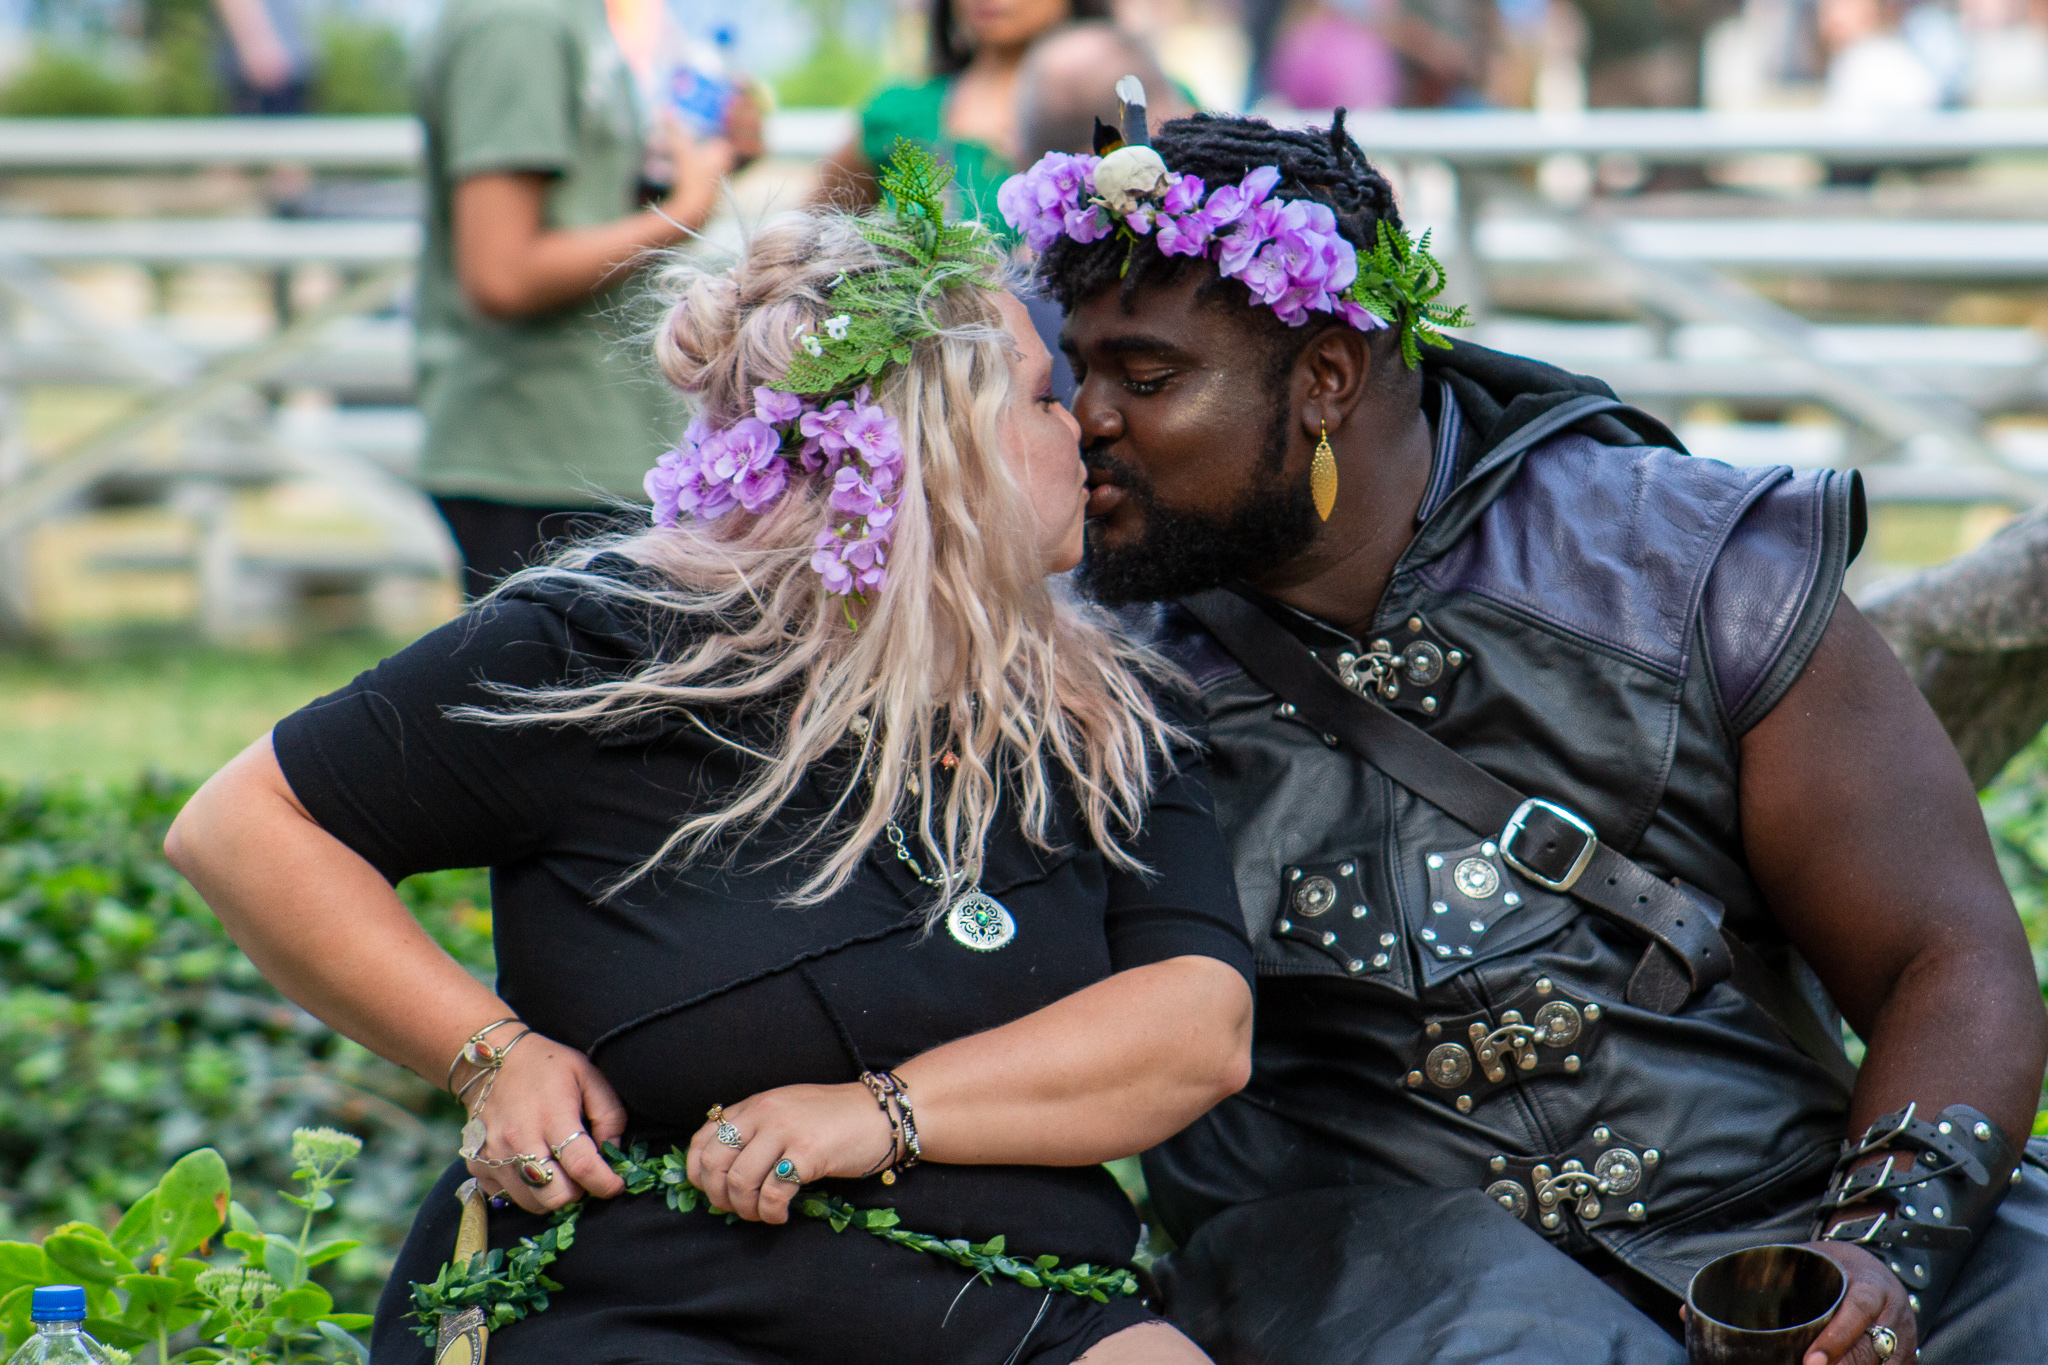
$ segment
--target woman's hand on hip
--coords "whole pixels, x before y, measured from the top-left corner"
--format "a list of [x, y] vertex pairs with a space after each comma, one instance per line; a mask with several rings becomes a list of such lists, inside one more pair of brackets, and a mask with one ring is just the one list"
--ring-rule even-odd
[[[510, 1051], [480, 1112], [488, 1134], [481, 1154], [496, 1161], [526, 1155], [535, 1161], [492, 1167], [473, 1160], [467, 1166], [485, 1192], [502, 1193], [530, 1212], [548, 1212], [592, 1194], [606, 1199], [623, 1192], [624, 1184], [598, 1151], [599, 1142], [615, 1142], [625, 1130], [626, 1111], [602, 1073], [580, 1052], [536, 1033]], [[522, 1176], [522, 1169], [548, 1173], [545, 1183], [535, 1186]]]
[[[833, 1085], [793, 1085], [766, 1091], [724, 1108], [722, 1120], [708, 1120], [690, 1142], [687, 1171], [690, 1181], [706, 1193], [712, 1205], [748, 1220], [780, 1224], [788, 1221], [790, 1204], [802, 1185], [819, 1179], [858, 1177], [876, 1172], [896, 1157], [895, 1131], [863, 1083]], [[728, 1138], [736, 1134], [743, 1145], [737, 1148], [719, 1138], [722, 1124]]]

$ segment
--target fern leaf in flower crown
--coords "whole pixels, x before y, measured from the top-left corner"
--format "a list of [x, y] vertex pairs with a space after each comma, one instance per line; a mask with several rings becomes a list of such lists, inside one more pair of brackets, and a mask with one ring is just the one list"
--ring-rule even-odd
[[1437, 328], [1472, 326], [1468, 311], [1463, 305], [1453, 308], [1435, 301], [1447, 284], [1444, 269], [1428, 249], [1430, 232], [1425, 231], [1420, 239], [1412, 242], [1404, 232], [1381, 220], [1373, 250], [1358, 254], [1358, 275], [1345, 296], [1398, 328], [1402, 360], [1411, 370], [1420, 364], [1420, 345], [1449, 349], [1450, 343]]
[[947, 222], [943, 201], [955, 172], [925, 149], [899, 137], [879, 177], [886, 210], [858, 220], [857, 231], [883, 252], [887, 265], [837, 280], [829, 294], [824, 330], [800, 335], [789, 370], [772, 388], [799, 395], [832, 395], [871, 380], [890, 365], [908, 363], [916, 341], [939, 333], [928, 310], [938, 294], [963, 285], [1000, 288], [1002, 258], [992, 235], [976, 221]]

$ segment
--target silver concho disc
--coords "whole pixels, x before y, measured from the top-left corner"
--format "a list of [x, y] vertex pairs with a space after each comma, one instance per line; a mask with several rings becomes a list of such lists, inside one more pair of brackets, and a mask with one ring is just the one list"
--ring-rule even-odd
[[1440, 1087], [1448, 1089], [1461, 1085], [1472, 1074], [1472, 1059], [1466, 1048], [1454, 1043], [1443, 1043], [1432, 1049], [1426, 1058], [1425, 1069], [1430, 1080]]
[[1534, 1025], [1540, 1043], [1550, 1047], [1565, 1047], [1576, 1041], [1582, 1030], [1582, 1017], [1578, 1009], [1568, 1002], [1552, 1001], [1540, 1007], [1535, 1016]]
[[1302, 882], [1293, 893], [1292, 904], [1294, 912], [1309, 919], [1322, 915], [1335, 905], [1337, 898], [1336, 885], [1327, 877], [1313, 876]]
[[1492, 897], [1499, 888], [1501, 879], [1497, 868], [1487, 859], [1476, 857], [1468, 857], [1461, 860], [1453, 869], [1453, 881], [1459, 891], [1471, 899], [1482, 901]]
[[975, 951], [995, 951], [1008, 945], [1016, 935], [1016, 924], [1010, 912], [996, 900], [982, 892], [972, 891], [957, 899], [948, 911], [946, 924], [949, 934], [961, 945]]
[[1629, 1194], [1641, 1183], [1644, 1165], [1634, 1152], [1624, 1148], [1614, 1148], [1602, 1153], [1595, 1161], [1593, 1171], [1602, 1192], [1612, 1195]]
[[1504, 1179], [1496, 1181], [1487, 1187], [1486, 1194], [1494, 1199], [1514, 1217], [1518, 1219], [1525, 1218], [1529, 1208], [1529, 1197], [1526, 1189], [1518, 1182]]

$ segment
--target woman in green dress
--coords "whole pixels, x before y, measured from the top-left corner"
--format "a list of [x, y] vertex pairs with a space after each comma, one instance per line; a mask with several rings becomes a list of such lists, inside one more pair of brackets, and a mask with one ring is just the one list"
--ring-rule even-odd
[[1024, 54], [1035, 39], [1066, 21], [1109, 17], [1109, 0], [931, 0], [929, 78], [920, 83], [890, 86], [875, 96], [862, 111], [857, 135], [823, 166], [822, 195], [843, 206], [858, 208], [874, 203], [877, 168], [899, 136], [929, 148], [955, 168], [959, 214], [984, 217], [1000, 227], [1002, 220], [994, 208], [997, 187], [1014, 169], [1018, 155], [1017, 80]]

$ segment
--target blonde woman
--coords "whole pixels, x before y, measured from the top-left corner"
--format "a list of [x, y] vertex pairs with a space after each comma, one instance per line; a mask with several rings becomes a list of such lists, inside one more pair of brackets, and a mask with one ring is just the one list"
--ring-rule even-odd
[[[173, 827], [168, 851], [269, 978], [341, 1032], [465, 1097], [465, 1151], [426, 1201], [383, 1299], [372, 1346], [380, 1365], [428, 1358], [408, 1309], [469, 1303], [493, 1316], [492, 1362], [1003, 1362], [1192, 1365], [1207, 1358], [1148, 1308], [1126, 1266], [1140, 1228], [1102, 1162], [1158, 1143], [1248, 1078], [1250, 956], [1195, 752], [1144, 656], [1052, 580], [1080, 558], [1084, 492], [1074, 419], [1049, 396], [1050, 362], [980, 230], [918, 217], [915, 194], [903, 220], [796, 214], [764, 225], [730, 271], [675, 267], [657, 355], [705, 415], [650, 479], [658, 525], [572, 550], [278, 727], [205, 785]], [[404, 910], [391, 885], [413, 871], [469, 865], [492, 867], [498, 990], [479, 984], [440, 951]], [[455, 1291], [456, 1185], [471, 1176], [515, 1205], [490, 1218], [493, 1248], [530, 1242], [557, 1290], [511, 1307], [504, 1287]]]

